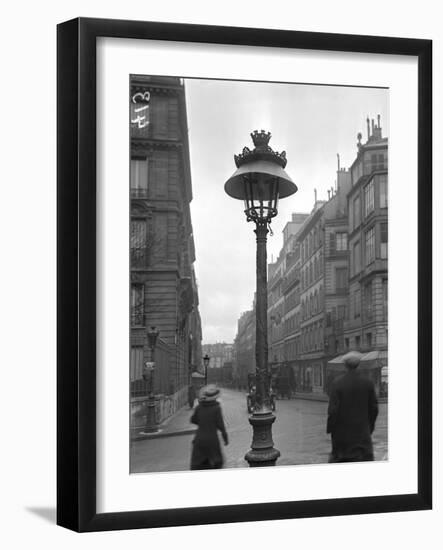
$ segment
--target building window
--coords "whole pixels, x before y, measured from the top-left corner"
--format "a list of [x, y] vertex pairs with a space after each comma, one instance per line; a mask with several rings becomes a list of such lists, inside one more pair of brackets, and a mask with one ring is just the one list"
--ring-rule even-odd
[[146, 247], [147, 245], [147, 227], [146, 220], [131, 220], [130, 244], [131, 254], [131, 267], [146, 267], [147, 253]]
[[335, 238], [336, 250], [339, 251], [346, 251], [347, 249], [347, 233], [343, 232], [341, 232], [335, 234]]
[[386, 322], [388, 318], [388, 281], [387, 279], [383, 279], [382, 284], [382, 288], [383, 308], [383, 317]]
[[378, 156], [378, 161], [377, 168], [375, 169], [381, 170], [385, 169], [385, 157], [383, 153], [379, 153]]
[[339, 305], [337, 308], [337, 318], [343, 320], [346, 318], [346, 306], [344, 305]]
[[145, 159], [131, 159], [130, 179], [130, 183], [131, 197], [136, 198], [147, 198], [148, 188], [148, 161], [145, 157]]
[[387, 186], [387, 176], [388, 175], [384, 174], [378, 176], [380, 204], [380, 208], [386, 208], [388, 207]]
[[366, 347], [370, 349], [372, 346], [372, 333], [367, 333], [366, 336]]
[[360, 272], [361, 268], [361, 254], [360, 241], [358, 241], [354, 244], [353, 249], [353, 260], [352, 271], [353, 275], [355, 275]]
[[339, 292], [344, 290], [347, 288], [348, 272], [347, 268], [336, 268], [335, 270], [336, 292]]
[[367, 217], [374, 209], [374, 180], [371, 180], [368, 185], [364, 188], [364, 201], [365, 217]]
[[373, 312], [373, 301], [372, 282], [365, 286], [365, 320], [368, 321], [372, 320]]
[[354, 198], [353, 205], [353, 227], [354, 229], [360, 225], [360, 197], [358, 196]]
[[131, 287], [131, 326], [142, 326], [144, 323], [144, 286], [141, 284], [132, 284]]
[[383, 170], [385, 167], [385, 157], [383, 153], [378, 153], [380, 154], [371, 154], [371, 169], [372, 171], [379, 170]]
[[346, 350], [349, 350], [349, 338], [345, 338], [345, 346]]
[[314, 385], [317, 386], [322, 386], [323, 381], [322, 380], [322, 370], [321, 366], [315, 366], [314, 369]]
[[133, 346], [131, 348], [130, 371], [131, 381], [141, 380], [143, 376], [143, 346]]
[[355, 339], [356, 349], [358, 350], [360, 347], [360, 336], [356, 336]]
[[387, 251], [388, 243], [388, 225], [387, 223], [383, 223], [381, 224], [380, 225], [380, 256], [382, 259], [386, 259], [388, 254], [388, 249]]
[[375, 260], [375, 231], [373, 227], [367, 231], [365, 235], [365, 261], [366, 265], [368, 265]]
[[359, 318], [361, 315], [361, 293], [359, 289], [355, 291], [354, 296], [354, 318]]

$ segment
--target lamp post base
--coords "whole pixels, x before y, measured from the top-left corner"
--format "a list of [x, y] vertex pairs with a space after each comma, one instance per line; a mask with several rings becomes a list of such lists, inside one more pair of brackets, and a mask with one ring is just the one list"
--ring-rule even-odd
[[158, 427], [156, 422], [155, 413], [155, 400], [152, 398], [150, 398], [147, 405], [146, 424], [142, 431], [145, 433], [154, 433], [158, 431]]
[[274, 448], [274, 443], [272, 437], [272, 425], [277, 417], [269, 411], [255, 412], [249, 417], [249, 421], [253, 428], [253, 440], [251, 446], [251, 450], [246, 453], [245, 458], [250, 467], [254, 467], [275, 466], [276, 461], [280, 455], [280, 451]]

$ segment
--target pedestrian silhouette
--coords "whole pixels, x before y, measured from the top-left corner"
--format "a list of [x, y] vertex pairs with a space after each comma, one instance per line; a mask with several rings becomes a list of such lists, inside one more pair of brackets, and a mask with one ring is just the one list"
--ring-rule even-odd
[[368, 461], [374, 460], [372, 436], [378, 412], [378, 405], [373, 382], [361, 376], [357, 369], [360, 362], [361, 354], [354, 352], [350, 352], [343, 357], [347, 372], [332, 383], [329, 400], [327, 426], [327, 433], [331, 433], [332, 450], [328, 462], [345, 462]]
[[198, 426], [195, 438], [192, 443], [191, 464], [191, 470], [212, 469], [222, 468], [224, 462], [224, 458], [221, 449], [218, 435], [218, 431], [220, 431], [225, 445], [228, 445], [228, 437], [223, 418], [221, 407], [217, 399], [221, 392], [215, 385], [211, 384], [200, 389], [199, 402], [191, 418], [191, 422]]
[[194, 387], [191, 383], [188, 387], [188, 404], [190, 409], [193, 409], [196, 396], [196, 392]]

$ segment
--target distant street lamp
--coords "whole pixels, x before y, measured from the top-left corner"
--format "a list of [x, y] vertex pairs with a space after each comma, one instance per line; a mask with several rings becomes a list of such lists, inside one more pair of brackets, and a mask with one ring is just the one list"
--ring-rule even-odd
[[145, 432], [153, 432], [157, 431], [157, 425], [155, 415], [154, 377], [155, 365], [155, 356], [154, 354], [157, 340], [160, 332], [155, 327], [151, 327], [147, 332], [148, 342], [150, 350], [150, 361], [145, 363], [145, 369], [144, 367], [143, 377], [148, 383], [148, 397], [146, 421], [146, 425], [144, 429]]
[[271, 427], [276, 418], [271, 409], [270, 388], [270, 378], [268, 362], [267, 317], [267, 257], [266, 244], [268, 229], [272, 218], [277, 215], [278, 199], [289, 196], [297, 191], [297, 187], [284, 170], [287, 162], [285, 152], [280, 153], [273, 151], [268, 144], [272, 134], [263, 131], [254, 131], [251, 135], [255, 148], [251, 151], [248, 147], [244, 147], [242, 153], [234, 156], [237, 169], [225, 184], [225, 192], [233, 198], [244, 200], [246, 219], [255, 223], [257, 249], [256, 282], [257, 286], [256, 303], [256, 405], [249, 421], [253, 428], [253, 438], [250, 451], [246, 453], [245, 458], [251, 467], [264, 466], [274, 466], [280, 453], [274, 446]]
[[205, 385], [207, 385], [207, 370], [210, 362], [210, 358], [207, 353], [203, 358], [203, 361], [205, 369]]

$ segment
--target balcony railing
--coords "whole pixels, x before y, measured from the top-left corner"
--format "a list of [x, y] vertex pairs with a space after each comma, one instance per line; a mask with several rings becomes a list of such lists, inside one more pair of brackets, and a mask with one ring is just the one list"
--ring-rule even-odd
[[141, 248], [131, 248], [131, 255], [130, 259], [131, 263], [131, 267], [145, 267], [147, 266], [148, 256], [147, 251], [145, 247]]
[[131, 314], [131, 327], [144, 326], [144, 315], [143, 311], [132, 311]]
[[131, 188], [130, 190], [130, 194], [131, 198], [147, 199], [148, 197], [148, 189], [146, 188]]
[[298, 268], [293, 270], [290, 274], [283, 278], [282, 285], [282, 289], [283, 293], [287, 291], [290, 287], [297, 283], [300, 279], [300, 268], [299, 270]]
[[298, 253], [294, 251], [295, 252], [288, 253], [286, 257], [286, 268], [288, 269], [292, 266], [298, 261], [300, 257], [300, 253], [298, 251]]

